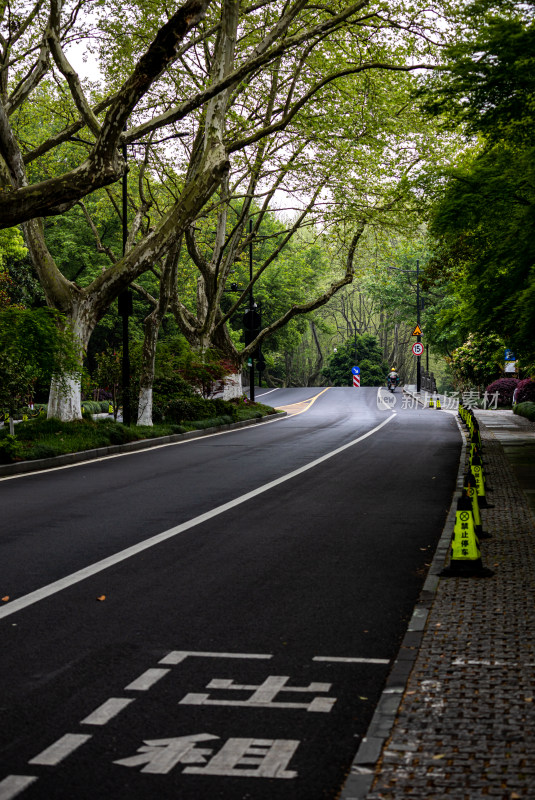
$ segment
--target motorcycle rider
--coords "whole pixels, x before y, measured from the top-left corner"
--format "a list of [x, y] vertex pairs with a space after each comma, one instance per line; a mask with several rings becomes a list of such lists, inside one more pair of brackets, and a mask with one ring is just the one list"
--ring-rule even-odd
[[387, 377], [387, 386], [390, 391], [392, 386], [394, 386], [394, 388], [398, 385], [400, 381], [399, 376], [395, 368], [396, 367], [392, 367]]

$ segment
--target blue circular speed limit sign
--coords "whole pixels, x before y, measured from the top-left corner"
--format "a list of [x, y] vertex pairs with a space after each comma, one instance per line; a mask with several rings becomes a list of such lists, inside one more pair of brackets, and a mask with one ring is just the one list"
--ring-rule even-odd
[[420, 356], [423, 354], [424, 350], [424, 345], [420, 342], [415, 342], [412, 347], [412, 351], [415, 356]]

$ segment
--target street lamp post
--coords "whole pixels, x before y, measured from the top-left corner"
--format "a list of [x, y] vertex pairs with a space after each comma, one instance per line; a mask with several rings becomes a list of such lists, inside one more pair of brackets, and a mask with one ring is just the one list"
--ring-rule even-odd
[[[252, 236], [253, 226], [253, 222], [250, 217], [249, 222], [250, 243], [249, 241], [249, 256], [250, 290], [249, 302], [251, 321], [254, 317], [254, 301], [252, 281], [253, 279], [253, 240]], [[250, 398], [251, 402], [255, 402], [254, 371], [254, 357], [251, 353], [251, 362], [249, 375], [250, 385]]]
[[[417, 317], [417, 321], [418, 329], [420, 329], [420, 304], [419, 281], [419, 259], [416, 262], [416, 291]], [[417, 393], [421, 392], [421, 357], [419, 354], [417, 357], [417, 370], [416, 374], [417, 380]], [[421, 342], [421, 335], [417, 335], [417, 342]]]
[[[132, 312], [132, 297], [131, 290], [127, 288], [118, 296], [118, 310], [122, 318], [122, 376], [123, 398], [123, 424], [131, 425], [130, 368], [129, 343], [129, 317]], [[126, 253], [127, 239], [128, 235], [127, 220], [127, 153], [126, 144], [122, 145], [122, 153], [125, 165], [125, 168], [122, 180], [122, 253], [124, 258]]]

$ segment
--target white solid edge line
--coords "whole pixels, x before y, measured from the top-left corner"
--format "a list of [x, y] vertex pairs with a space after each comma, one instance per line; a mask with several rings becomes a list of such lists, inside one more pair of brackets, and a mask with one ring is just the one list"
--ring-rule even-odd
[[[245, 430], [250, 426], [243, 427], [230, 429], [181, 440], [170, 442], [130, 451], [111, 454], [55, 467], [48, 467], [30, 472], [13, 474], [13, 475], [0, 476], [0, 482], [10, 480], [25, 478], [29, 478], [33, 476], [51, 473], [57, 471], [86, 466], [103, 461], [128, 456], [145, 454], [149, 451], [186, 444], [208, 439], [217, 436], [221, 436]], [[293, 415], [282, 415], [276, 418], [256, 423], [253, 427], [258, 427], [285, 420]]]
[[286, 474], [198, 516], [125, 549], [15, 600], [0, 609], [0, 619], [4, 618], [71, 586], [160, 543], [226, 512], [315, 467], [355, 445], [377, 432], [388, 423], [394, 419], [395, 414], [387, 418], [376, 427], [352, 441]]
[[[247, 426], [225, 430], [173, 442], [168, 442], [161, 444], [130, 451], [111, 454], [55, 467], [48, 467], [30, 472], [26, 473], [19, 473], [11, 475], [0, 476], [0, 482], [4, 481], [27, 478], [52, 472], [86, 466], [106, 460], [135, 455], [146, 454], [149, 450], [153, 451], [159, 449], [201, 441], [218, 436], [222, 436], [246, 430], [250, 427], [258, 428], [262, 426], [290, 419], [298, 414], [286, 414], [264, 421], [255, 423], [254, 426]], [[312, 403], [328, 389], [324, 389], [316, 395], [304, 401], [299, 401], [299, 403]], [[278, 388], [270, 391], [276, 391]]]

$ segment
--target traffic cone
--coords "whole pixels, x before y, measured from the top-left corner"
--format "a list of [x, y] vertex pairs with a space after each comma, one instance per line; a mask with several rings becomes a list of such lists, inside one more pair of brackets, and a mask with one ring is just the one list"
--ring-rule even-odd
[[470, 472], [465, 475], [464, 482], [464, 489], [467, 495], [470, 499], [472, 503], [472, 510], [475, 532], [478, 540], [491, 538], [490, 534], [483, 532], [482, 523], [475, 480], [471, 472]]
[[474, 423], [472, 415], [469, 413], [466, 418], [466, 422], [469, 432], [469, 434], [471, 438], [472, 439], [474, 427]]
[[469, 457], [470, 463], [476, 454], [481, 458], [483, 464], [483, 457], [482, 448], [479, 444], [475, 441], [470, 443], [470, 450]]
[[475, 441], [481, 447], [481, 437], [479, 423], [477, 418], [473, 417], [471, 428], [471, 441]]
[[429, 403], [429, 408], [434, 408], [434, 401], [432, 396], [430, 396]]
[[437, 397], [436, 402], [436, 408], [437, 410], [441, 410], [441, 404], [440, 399], [441, 398]]
[[482, 563], [478, 540], [476, 535], [472, 510], [472, 502], [464, 491], [457, 505], [456, 518], [452, 543], [450, 565], [438, 575], [445, 577], [489, 577], [494, 574], [491, 570], [484, 568]]
[[478, 455], [474, 455], [472, 459], [470, 468], [475, 480], [479, 504], [481, 508], [488, 508], [493, 507], [488, 504], [486, 497], [485, 480], [482, 461]]

